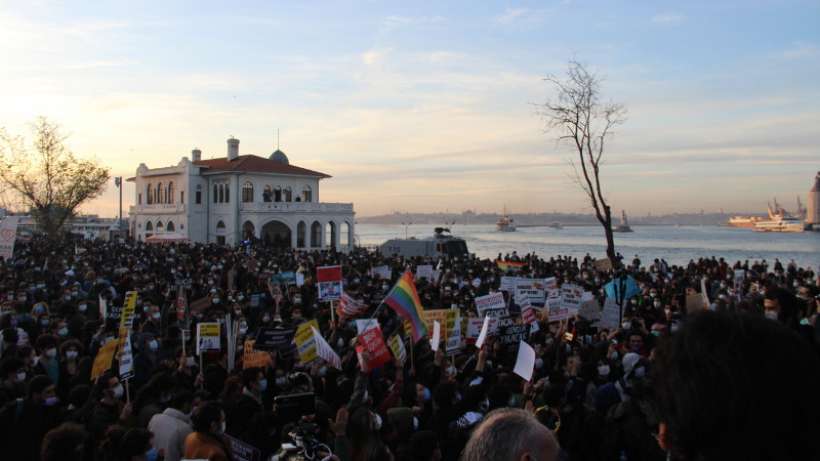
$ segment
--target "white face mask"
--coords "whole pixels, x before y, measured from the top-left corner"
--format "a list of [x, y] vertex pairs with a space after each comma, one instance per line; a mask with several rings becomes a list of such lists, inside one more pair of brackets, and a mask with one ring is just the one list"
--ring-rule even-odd
[[188, 356], [190, 357], [186, 357], [186, 366], [190, 368], [194, 367], [196, 364], [195, 360], [193, 356]]
[[159, 345], [157, 341], [156, 340], [152, 340], [148, 342], [148, 346], [150, 350], [155, 351], [157, 350]]
[[26, 373], [25, 371], [22, 371], [18, 372], [16, 377], [18, 382], [24, 382], [26, 378]]
[[778, 315], [777, 311], [771, 310], [766, 310], [764, 313], [764, 314], [766, 318], [772, 320], [776, 320], [778, 319]]
[[79, 311], [81, 312], [85, 312], [87, 309], [87, 305], [85, 304], [80, 304], [78, 307]]
[[374, 427], [375, 431], [377, 431], [381, 430], [382, 424], [382, 420], [381, 416], [377, 413], [372, 413], [374, 422]]
[[76, 359], [78, 355], [78, 351], [70, 350], [66, 352], [66, 357], [69, 359]]
[[599, 376], [603, 377], [607, 377], [610, 373], [610, 369], [609, 365], [599, 365], [597, 369]]
[[56, 348], [51, 348], [47, 350], [46, 349], [45, 355], [50, 358], [52, 358], [56, 357], [57, 353], [57, 352]]

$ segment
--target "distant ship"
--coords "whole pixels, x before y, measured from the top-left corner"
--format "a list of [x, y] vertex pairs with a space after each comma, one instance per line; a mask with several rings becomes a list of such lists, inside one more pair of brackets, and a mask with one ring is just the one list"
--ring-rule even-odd
[[503, 216], [500, 217], [497, 223], [497, 230], [501, 232], [511, 232], [516, 231], [516, 227], [513, 219], [509, 216], [505, 206]]
[[559, 222], [554, 222], [550, 224], [547, 227], [558, 230], [564, 229], [561, 223]]
[[622, 232], [620, 233], [634, 232], [631, 228], [628, 223], [627, 216], [624, 210], [622, 210], [621, 223], [620, 225], [616, 226], [613, 230], [613, 232]]
[[759, 216], [733, 216], [727, 221], [727, 225], [731, 227], [746, 228], [755, 228], [757, 222], [764, 220], [764, 218]]
[[[790, 215], [785, 209], [781, 207], [775, 198], [774, 206], [767, 204], [769, 219], [756, 222], [754, 230], [760, 232], [803, 232], [805, 227], [802, 219]], [[798, 200], [798, 214], [802, 211]]]

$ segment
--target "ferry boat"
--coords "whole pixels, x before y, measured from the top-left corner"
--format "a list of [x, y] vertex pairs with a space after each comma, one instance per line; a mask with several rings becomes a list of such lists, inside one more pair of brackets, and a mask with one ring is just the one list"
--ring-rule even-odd
[[634, 232], [631, 228], [628, 223], [627, 216], [624, 210], [622, 210], [621, 223], [620, 225], [616, 226], [613, 230], [613, 232], [619, 232], [623, 233]]
[[757, 223], [764, 220], [764, 218], [759, 216], [733, 216], [727, 221], [727, 225], [731, 227], [744, 228], [755, 228]]
[[516, 227], [514, 221], [508, 214], [505, 207], [503, 216], [500, 217], [497, 223], [497, 230], [501, 232], [512, 232], [516, 231]]
[[769, 219], [756, 222], [754, 230], [760, 232], [803, 232], [805, 228], [803, 220], [792, 216], [783, 208], [779, 205], [775, 198], [774, 206], [767, 204]]
[[435, 227], [433, 237], [418, 239], [413, 237], [402, 239], [392, 239], [385, 242], [378, 248], [381, 254], [386, 256], [391, 255], [397, 255], [405, 257], [462, 257], [469, 254], [467, 245], [464, 239], [451, 234], [449, 228]]

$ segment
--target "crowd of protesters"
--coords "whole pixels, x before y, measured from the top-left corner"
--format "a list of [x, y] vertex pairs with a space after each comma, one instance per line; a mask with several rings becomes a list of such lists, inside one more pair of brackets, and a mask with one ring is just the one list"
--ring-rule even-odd
[[[316, 448], [315, 459], [428, 461], [442, 459], [618, 460], [817, 459], [820, 433], [820, 338], [818, 273], [778, 261], [728, 262], [713, 258], [693, 260], [685, 266], [621, 259], [620, 269], [635, 279], [640, 293], [624, 301], [622, 328], [602, 329], [579, 317], [560, 323], [540, 318], [540, 329], [526, 339], [536, 352], [534, 375], [528, 383], [512, 372], [517, 351], [490, 337], [481, 349], [466, 345], [456, 355], [432, 350], [428, 340], [415, 343], [411, 359], [362, 373], [355, 347], [356, 328], [352, 318], [332, 318], [329, 304], [318, 300], [315, 278], [316, 266], [342, 265], [345, 293], [369, 306], [362, 318], [375, 314], [386, 337], [401, 329], [402, 321], [380, 302], [405, 270], [432, 263], [438, 268], [437, 280], [415, 279], [421, 303], [426, 309], [457, 308], [465, 318], [477, 316], [473, 299], [498, 290], [503, 275], [495, 260], [465, 256], [439, 259], [405, 258], [359, 249], [346, 253], [273, 249], [262, 246], [148, 245], [137, 242], [48, 242], [36, 237], [29, 243], [18, 243], [13, 258], [0, 263], [0, 355], [0, 445], [5, 460], [114, 461], [204, 459], [217, 461], [247, 459], [233, 450], [229, 438], [257, 450], [260, 460], [309, 444]], [[295, 326], [312, 318], [341, 359], [341, 371], [320, 360], [301, 366], [298, 356], [275, 351], [267, 368], [243, 367], [242, 344], [262, 327]], [[520, 256], [513, 253], [498, 258], [525, 263], [514, 275], [576, 283], [602, 300], [612, 273], [596, 271], [592, 258]], [[92, 381], [92, 364], [102, 344], [118, 335], [119, 319], [101, 314], [100, 299], [109, 307], [121, 306], [126, 292], [138, 291], [136, 318], [130, 331], [134, 373], [124, 384], [115, 367]], [[228, 360], [226, 347], [197, 355], [192, 332], [198, 322], [220, 321], [228, 313], [239, 322], [236, 356]], [[275, 398], [304, 392], [315, 394], [311, 413], [293, 415], [276, 404]], [[712, 304], [703, 313], [686, 313], [686, 294], [705, 286]], [[272, 285], [271, 276], [288, 270], [304, 274], [303, 285]], [[389, 265], [391, 280], [372, 275], [372, 267]], [[189, 305], [181, 316], [176, 309], [181, 288]], [[746, 269], [741, 283], [734, 282], [735, 269]]]

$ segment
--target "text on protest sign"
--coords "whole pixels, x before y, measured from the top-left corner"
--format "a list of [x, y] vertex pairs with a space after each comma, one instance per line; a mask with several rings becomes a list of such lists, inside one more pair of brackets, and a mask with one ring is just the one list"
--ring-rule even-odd
[[318, 320], [314, 319], [307, 322], [304, 322], [298, 326], [295, 335], [295, 340], [301, 364], [308, 364], [316, 360], [317, 356], [316, 342], [311, 327], [319, 330]]
[[201, 323], [197, 324], [197, 338], [196, 346], [197, 344], [196, 354], [199, 355], [204, 351], [213, 350], [221, 350], [220, 339], [220, 324], [215, 322], [209, 322], [207, 323]]
[[133, 327], [133, 321], [135, 316], [137, 297], [138, 295], [136, 291], [130, 291], [125, 294], [124, 306], [121, 313], [119, 330], [120, 329], [121, 336], [123, 331], [130, 331]]
[[324, 301], [339, 300], [342, 292], [342, 273], [341, 266], [336, 265], [334, 266], [323, 266], [317, 268], [317, 282], [319, 294], [319, 300]]
[[6, 261], [10, 260], [12, 257], [15, 244], [17, 228], [19, 221], [19, 217], [15, 216], [8, 216], [1, 221], [0, 222], [0, 257]]
[[129, 379], [134, 376], [133, 363], [133, 358], [130, 335], [126, 335], [121, 341], [121, 345], [118, 358], [119, 366], [119, 380], [125, 380]]
[[[506, 315], [506, 305], [503, 294], [500, 291], [483, 296], [475, 298], [475, 304], [479, 316], [482, 317], [486, 314], [493, 317], [498, 317], [502, 315]], [[492, 310], [495, 314], [490, 313]], [[503, 313], [499, 313], [499, 311], [503, 311]]]
[[388, 342], [392, 353], [394, 357], [398, 360], [401, 365], [404, 365], [407, 356], [405, 347], [403, 341], [399, 335], [395, 334], [391, 336]]
[[515, 317], [507, 317], [505, 318], [499, 319], [498, 330], [498, 339], [503, 344], [514, 344], [527, 338], [529, 329], [529, 325], [518, 322]]
[[272, 360], [270, 355], [268, 352], [255, 350], [255, 340], [246, 340], [244, 344], [243, 353], [243, 369], [254, 368], [264, 368], [272, 364]]
[[285, 350], [290, 349], [294, 338], [295, 330], [291, 328], [261, 328], [257, 333], [256, 339], [253, 347], [258, 350], [269, 351]]
[[362, 350], [367, 352], [369, 357], [368, 362], [362, 364], [365, 372], [378, 368], [389, 362], [391, 358], [388, 348], [384, 341], [381, 328], [376, 324], [369, 327], [362, 333], [358, 337], [357, 341]]
[[261, 461], [261, 451], [254, 447], [246, 443], [227, 434], [223, 434], [229, 448], [231, 459], [235, 461]]

